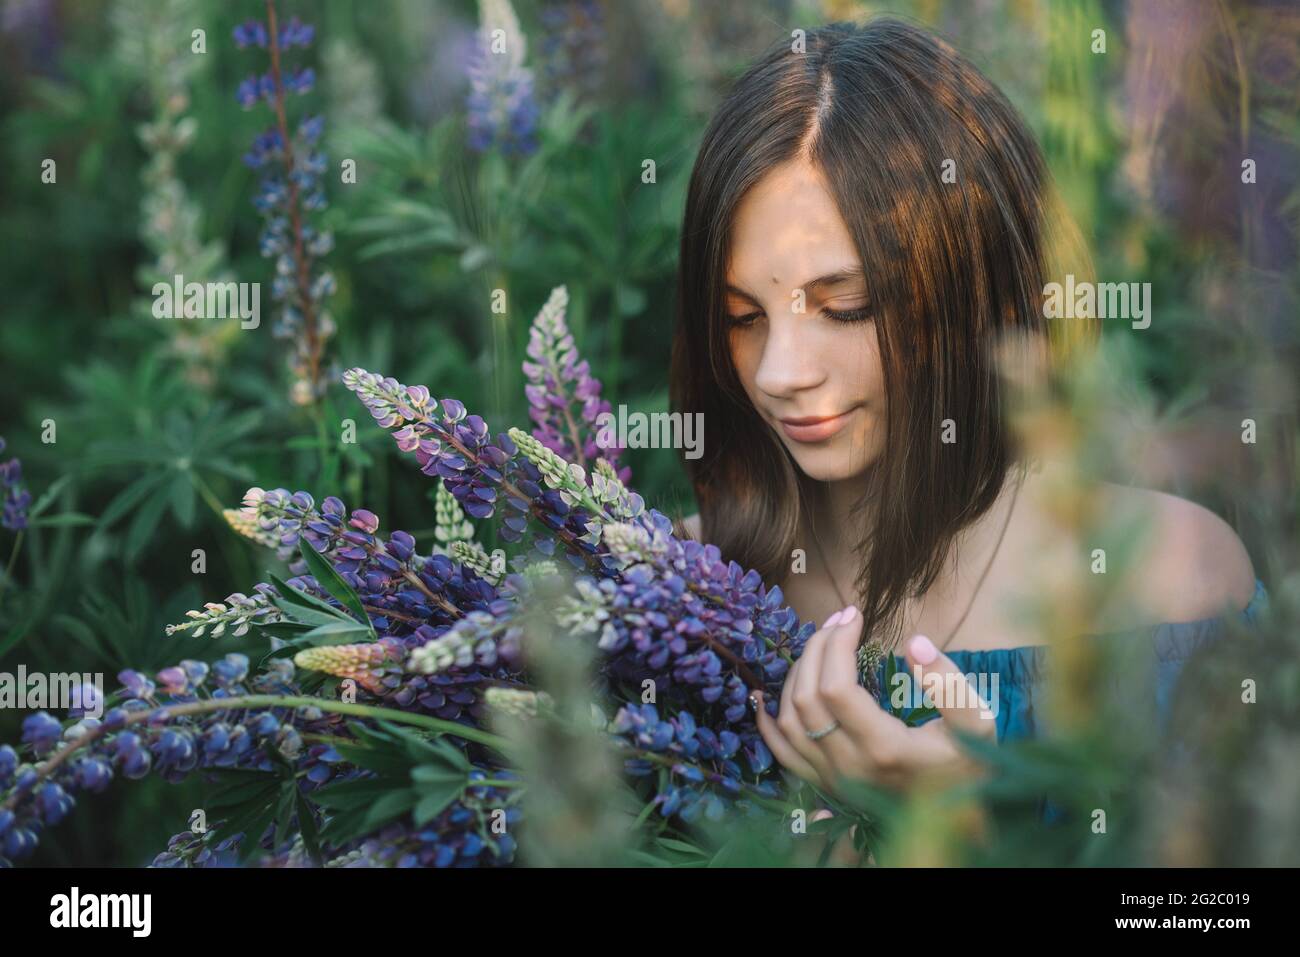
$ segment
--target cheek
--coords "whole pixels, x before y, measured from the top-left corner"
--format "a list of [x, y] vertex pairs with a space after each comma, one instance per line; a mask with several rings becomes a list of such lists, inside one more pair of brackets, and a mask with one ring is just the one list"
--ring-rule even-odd
[[858, 402], [867, 402], [874, 406], [883, 405], [884, 395], [882, 362], [874, 323], [869, 323], [867, 328], [853, 326], [837, 331], [829, 345], [829, 358], [836, 377], [841, 382], [845, 397]]
[[754, 330], [734, 330], [729, 333], [730, 353], [733, 365], [746, 393], [752, 400], [754, 396], [754, 383], [762, 356], [762, 341]]

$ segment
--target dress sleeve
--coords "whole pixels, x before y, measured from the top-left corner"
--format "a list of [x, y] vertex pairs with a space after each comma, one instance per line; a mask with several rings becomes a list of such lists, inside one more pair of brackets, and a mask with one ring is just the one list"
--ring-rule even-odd
[[[1154, 632], [1155, 682], [1154, 695], [1157, 721], [1162, 732], [1167, 731], [1170, 713], [1179, 682], [1189, 660], [1208, 646], [1228, 635], [1230, 631], [1228, 618], [1221, 617], [1185, 623], [1169, 623], [1158, 626]], [[1267, 595], [1262, 582], [1257, 580], [1254, 594], [1247, 607], [1238, 614], [1238, 623], [1254, 627], [1267, 606]]]

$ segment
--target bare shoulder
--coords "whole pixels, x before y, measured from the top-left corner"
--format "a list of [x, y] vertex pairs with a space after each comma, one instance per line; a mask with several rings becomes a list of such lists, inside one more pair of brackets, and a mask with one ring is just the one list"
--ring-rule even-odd
[[1145, 611], [1157, 620], [1168, 622], [1194, 621], [1244, 609], [1254, 596], [1256, 579], [1253, 564], [1238, 535], [1228, 523], [1209, 509], [1186, 499], [1157, 491], [1107, 484], [1103, 487], [1115, 514], [1147, 522], [1148, 533], [1136, 556], [1135, 568], [1141, 570], [1133, 582]]
[[682, 519], [681, 524], [690, 538], [699, 541], [701, 538], [701, 521], [698, 513]]

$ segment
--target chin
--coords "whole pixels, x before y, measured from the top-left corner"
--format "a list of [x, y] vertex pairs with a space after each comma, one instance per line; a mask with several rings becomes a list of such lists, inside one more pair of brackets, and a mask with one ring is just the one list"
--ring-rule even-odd
[[864, 476], [878, 456], [874, 449], [870, 455], [863, 456], [861, 443], [854, 444], [844, 439], [821, 449], [795, 448], [792, 443], [785, 443], [799, 469], [812, 480], [822, 482], [837, 482]]

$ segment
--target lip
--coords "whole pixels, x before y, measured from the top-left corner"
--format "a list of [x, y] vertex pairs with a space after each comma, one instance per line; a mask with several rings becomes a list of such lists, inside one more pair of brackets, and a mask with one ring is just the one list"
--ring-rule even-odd
[[794, 441], [805, 443], [824, 441], [837, 433], [843, 428], [854, 408], [835, 416], [824, 417], [795, 417], [779, 419], [781, 426], [786, 435]]

